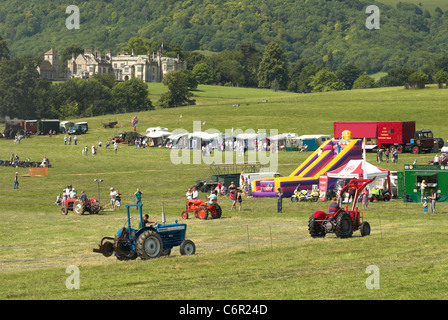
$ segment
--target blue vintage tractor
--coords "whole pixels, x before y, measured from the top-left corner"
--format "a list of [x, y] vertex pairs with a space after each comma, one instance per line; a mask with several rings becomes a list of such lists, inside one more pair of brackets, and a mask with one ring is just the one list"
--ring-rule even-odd
[[[187, 225], [178, 223], [161, 225], [151, 221], [144, 221], [142, 213], [142, 204], [136, 204], [134, 205], [126, 205], [127, 215], [127, 225], [120, 229], [114, 237], [105, 237], [102, 239], [98, 249], [93, 249], [93, 252], [100, 253], [109, 258], [114, 253], [118, 260], [132, 260], [138, 257], [142, 259], [150, 259], [159, 257], [162, 255], [170, 255], [171, 249], [175, 246], [180, 246], [180, 251], [181, 255], [191, 255], [195, 253], [196, 249], [194, 242], [190, 240], [185, 240], [186, 230]], [[139, 208], [140, 220], [140, 229], [131, 228], [131, 222], [130, 210], [133, 206]], [[153, 223], [152, 225], [146, 226], [147, 223]]]

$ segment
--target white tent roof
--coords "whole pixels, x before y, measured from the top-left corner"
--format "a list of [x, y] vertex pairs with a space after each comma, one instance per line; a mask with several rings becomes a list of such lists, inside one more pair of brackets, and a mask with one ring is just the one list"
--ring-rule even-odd
[[146, 132], [145, 136], [151, 138], [168, 137], [168, 136], [173, 135], [169, 132], [165, 131], [154, 131], [152, 132]]
[[[338, 178], [342, 179], [353, 178], [362, 179], [364, 171], [363, 166], [363, 160], [351, 160], [345, 165], [340, 167], [335, 170], [325, 173], [330, 178]], [[377, 179], [384, 179], [389, 175], [389, 171], [379, 168], [367, 162], [366, 161], [365, 166], [367, 173], [367, 178], [371, 180], [374, 176]]]
[[317, 139], [323, 137], [332, 139], [330, 135], [300, 135], [302, 136], [297, 137], [302, 140], [309, 139]]

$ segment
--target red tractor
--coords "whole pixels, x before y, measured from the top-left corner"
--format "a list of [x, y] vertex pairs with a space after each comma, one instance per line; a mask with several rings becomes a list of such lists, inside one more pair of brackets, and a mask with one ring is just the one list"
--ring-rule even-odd
[[65, 203], [62, 203], [61, 212], [62, 215], [67, 215], [69, 210], [74, 212], [74, 213], [78, 215], [82, 215], [86, 212], [89, 212], [91, 214], [98, 214], [99, 212], [102, 208], [95, 198], [91, 198], [86, 200], [83, 200], [78, 198], [74, 198], [72, 199], [67, 199]]
[[362, 191], [370, 183], [376, 179], [372, 179], [366, 179], [362, 180], [352, 179], [339, 191], [339, 199], [342, 199], [343, 194], [348, 191], [353, 195], [353, 198], [351, 210], [348, 210], [348, 204], [345, 209], [341, 208], [334, 213], [328, 214], [321, 210], [317, 211], [310, 217], [308, 225], [310, 234], [313, 238], [318, 237], [325, 237], [326, 233], [335, 233], [338, 238], [350, 238], [355, 230], [360, 230], [362, 236], [366, 236], [370, 234], [370, 226], [368, 222], [363, 220], [362, 212], [359, 211], [357, 205], [357, 200]]
[[210, 213], [213, 219], [217, 219], [221, 217], [222, 211], [221, 207], [215, 202], [210, 205], [208, 201], [204, 201], [197, 199], [187, 200], [187, 209], [182, 212], [182, 219], [189, 219], [189, 213], [194, 212], [196, 218], [203, 219], [203, 220], [207, 219]]

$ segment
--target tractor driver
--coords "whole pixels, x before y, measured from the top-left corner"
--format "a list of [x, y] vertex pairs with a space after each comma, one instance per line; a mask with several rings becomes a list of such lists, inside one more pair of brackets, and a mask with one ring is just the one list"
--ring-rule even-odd
[[340, 208], [336, 197], [333, 197], [329, 205], [329, 214], [335, 214]]
[[87, 203], [87, 197], [84, 191], [82, 189], [81, 193], [80, 198], [84, 203]]
[[216, 190], [212, 192], [210, 196], [208, 196], [208, 203], [209, 205], [213, 205], [217, 203], [217, 192]]
[[143, 219], [143, 225], [145, 228], [146, 224], [152, 224], [157, 222], [153, 221], [149, 221], [149, 215], [147, 214], [146, 213]]

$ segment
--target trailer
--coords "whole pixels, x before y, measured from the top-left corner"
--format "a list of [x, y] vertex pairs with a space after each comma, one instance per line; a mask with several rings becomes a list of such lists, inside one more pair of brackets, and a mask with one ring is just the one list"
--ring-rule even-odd
[[60, 120], [58, 119], [42, 119], [38, 121], [38, 134], [42, 135], [49, 134], [51, 130], [51, 132], [59, 133], [60, 129]]
[[434, 146], [433, 134], [431, 130], [427, 129], [416, 131], [416, 126], [415, 121], [370, 121], [366, 122], [334, 122], [334, 138], [341, 139], [344, 131], [349, 130], [353, 139], [366, 139], [366, 149], [378, 149], [395, 148], [399, 153], [408, 152], [415, 154], [422, 152], [431, 152]]
[[17, 134], [24, 136], [26, 136], [32, 133], [36, 133], [37, 131], [37, 120], [24, 120], [6, 118], [5, 124], [4, 137], [13, 139], [15, 138]]

